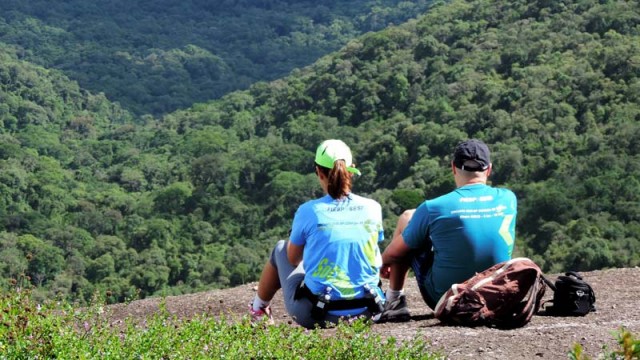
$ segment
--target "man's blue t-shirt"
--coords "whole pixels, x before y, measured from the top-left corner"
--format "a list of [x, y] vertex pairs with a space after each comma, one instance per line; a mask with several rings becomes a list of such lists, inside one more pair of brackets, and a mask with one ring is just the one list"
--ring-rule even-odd
[[455, 283], [460, 283], [495, 264], [510, 259], [514, 247], [517, 201], [513, 192], [507, 189], [490, 187], [484, 184], [471, 184], [459, 188], [440, 197], [423, 202], [416, 210], [402, 235], [406, 244], [412, 249], [427, 249], [432, 247], [434, 254], [434, 261], [431, 269], [422, 280], [422, 285], [435, 302]]
[[378, 202], [353, 194], [337, 201], [328, 195], [305, 203], [299, 207], [294, 217], [290, 240], [295, 245], [304, 245], [303, 256], [303, 265], [305, 272], [305, 284], [314, 294], [324, 294], [327, 287], [331, 288], [330, 295], [332, 299], [357, 299], [365, 296], [365, 283], [373, 289], [377, 288], [381, 263], [381, 256], [378, 243], [384, 240], [381, 207]]

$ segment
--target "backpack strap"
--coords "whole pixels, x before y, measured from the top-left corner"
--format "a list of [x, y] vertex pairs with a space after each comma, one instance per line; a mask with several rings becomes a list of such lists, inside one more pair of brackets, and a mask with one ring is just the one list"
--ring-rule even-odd
[[541, 277], [544, 282], [551, 290], [555, 292], [556, 291], [556, 287], [554, 283], [550, 281], [547, 277], [541, 274]]

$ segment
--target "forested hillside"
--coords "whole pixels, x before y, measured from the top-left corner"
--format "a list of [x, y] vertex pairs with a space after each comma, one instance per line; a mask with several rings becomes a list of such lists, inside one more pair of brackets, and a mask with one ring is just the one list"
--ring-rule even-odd
[[88, 299], [94, 290], [108, 291], [109, 301], [121, 301], [139, 291], [139, 296], [178, 293], [239, 284], [256, 278], [274, 241], [287, 236], [295, 207], [320, 191], [312, 171], [313, 150], [322, 139], [337, 137], [351, 145], [362, 176], [355, 180], [355, 192], [372, 196], [383, 204], [387, 238], [399, 212], [454, 188], [448, 165], [454, 144], [468, 137], [482, 138], [493, 149], [493, 185], [511, 187], [519, 197], [516, 254], [532, 257], [548, 272], [640, 265], [640, 3], [629, 1], [502, 1], [474, 0], [439, 5], [419, 19], [350, 41], [344, 48], [281, 80], [257, 83], [249, 89], [155, 119], [148, 116], [136, 120], [101, 96], [87, 94], [55, 72], [25, 63], [4, 49], [0, 66], [0, 118], [3, 122], [0, 166], [0, 275], [11, 279], [25, 271], [44, 297], [55, 293], [74, 299]]
[[15, 45], [21, 58], [47, 67], [60, 69], [84, 88], [96, 93], [104, 92], [109, 99], [138, 114], [162, 114], [200, 102], [218, 98], [231, 90], [244, 89], [258, 80], [272, 80], [286, 75], [294, 68], [308, 65], [321, 56], [338, 49], [350, 39], [365, 32], [380, 30], [392, 23], [399, 24], [424, 12], [430, 2], [426, 0], [123, 0], [98, 1], [76, 0], [1, 0], [0, 5], [0, 42]]

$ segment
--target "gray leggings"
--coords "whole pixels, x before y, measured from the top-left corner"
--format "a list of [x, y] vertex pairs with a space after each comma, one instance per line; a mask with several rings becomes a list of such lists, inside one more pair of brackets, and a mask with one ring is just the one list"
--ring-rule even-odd
[[[305, 274], [302, 262], [296, 267], [292, 266], [288, 260], [287, 253], [287, 241], [281, 239], [276, 245], [271, 254], [269, 261], [277, 270], [283, 294], [284, 302], [287, 313], [300, 325], [306, 328], [312, 329], [317, 326], [321, 327], [325, 327], [329, 324], [337, 324], [340, 319], [344, 317], [327, 314], [323, 320], [319, 321], [312, 318], [311, 313], [313, 305], [309, 299], [302, 297], [295, 300], [295, 295], [297, 290], [304, 279]], [[371, 317], [371, 313], [368, 310], [358, 316]]]

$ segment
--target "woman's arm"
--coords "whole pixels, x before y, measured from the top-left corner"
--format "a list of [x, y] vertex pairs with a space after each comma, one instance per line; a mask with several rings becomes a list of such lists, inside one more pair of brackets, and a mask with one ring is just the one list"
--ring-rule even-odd
[[303, 255], [304, 245], [296, 245], [294, 244], [290, 241], [288, 241], [287, 250], [287, 254], [289, 262], [294, 266], [297, 266], [302, 260], [303, 259]]

